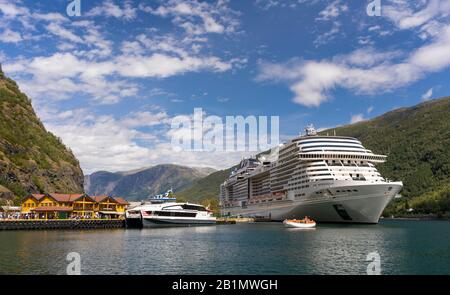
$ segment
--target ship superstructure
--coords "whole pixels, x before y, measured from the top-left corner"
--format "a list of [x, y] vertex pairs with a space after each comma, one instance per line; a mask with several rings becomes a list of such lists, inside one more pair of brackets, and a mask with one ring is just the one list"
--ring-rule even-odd
[[283, 220], [287, 218], [302, 218], [307, 215], [320, 222], [338, 222], [377, 223], [382, 212], [386, 206], [402, 188], [402, 182], [391, 182], [383, 178], [374, 166], [379, 163], [383, 163], [387, 156], [374, 154], [371, 150], [366, 149], [359, 140], [351, 137], [318, 135], [313, 126], [309, 125], [306, 129], [305, 135], [297, 137], [263, 155], [242, 160], [238, 168], [233, 171], [230, 176], [220, 187], [220, 202], [222, 214], [227, 215], [254, 216], [269, 218], [273, 220]]

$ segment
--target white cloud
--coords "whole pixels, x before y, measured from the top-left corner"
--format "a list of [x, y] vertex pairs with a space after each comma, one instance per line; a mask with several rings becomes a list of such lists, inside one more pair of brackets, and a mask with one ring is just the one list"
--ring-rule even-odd
[[18, 6], [10, 1], [6, 0], [0, 0], [0, 10], [6, 18], [13, 18], [22, 15], [27, 15], [29, 14], [29, 10], [27, 8]]
[[368, 106], [367, 113], [367, 114], [371, 114], [374, 109], [373, 105], [372, 107], [371, 105], [369, 108]]
[[349, 58], [341, 60], [337, 59], [316, 61], [302, 61], [294, 60], [284, 64], [261, 63], [258, 80], [275, 80], [289, 82], [291, 90], [295, 93], [294, 102], [308, 106], [318, 106], [331, 98], [329, 92], [338, 87], [349, 89], [358, 94], [378, 94], [405, 86], [422, 78], [427, 74], [440, 71], [450, 66], [450, 25], [443, 27], [440, 34], [431, 42], [420, 47], [408, 54], [402, 54], [400, 59], [399, 53], [394, 54], [387, 52], [382, 52], [375, 54], [375, 58], [392, 55], [389, 60], [372, 64], [368, 63], [366, 58], [356, 57], [362, 55], [357, 51], [348, 54]]
[[340, 0], [336, 0], [326, 6], [319, 14], [319, 17], [316, 18], [316, 20], [323, 21], [327, 21], [331, 19], [334, 19], [340, 16], [343, 12], [347, 12], [348, 10], [348, 6]]
[[63, 28], [63, 27], [56, 23], [51, 23], [46, 27], [49, 32], [64, 39], [77, 43], [83, 43], [83, 42], [82, 38], [76, 35], [71, 31], [67, 29]]
[[149, 6], [141, 5], [140, 9], [146, 12], [163, 17], [171, 17], [174, 24], [184, 29], [189, 35], [199, 35], [209, 33], [231, 33], [235, 32], [239, 24], [238, 20], [236, 18], [237, 13], [228, 7], [228, 1], [219, 0], [214, 3], [202, 2], [194, 0], [183, 1], [181, 0], [170, 0], [155, 8]]
[[18, 5], [18, 2], [15, 3], [11, 1], [7, 0], [0, 0], [0, 10], [2, 14], [0, 20], [5, 24], [12, 21], [16, 21], [20, 23], [27, 29], [34, 29], [35, 27], [32, 20], [30, 12], [28, 8]]
[[136, 41], [126, 41], [122, 42], [121, 50], [123, 54], [128, 55], [142, 55], [144, 52], [144, 50], [140, 42]]
[[134, 112], [130, 113], [127, 117], [122, 120], [123, 125], [127, 127], [149, 127], [164, 124], [170, 124], [171, 121], [168, 115], [165, 111], [154, 112], [144, 111]]
[[230, 99], [227, 97], [218, 97], [217, 100], [218, 102], [225, 103], [229, 101]]
[[18, 79], [22, 88], [34, 98], [46, 98], [53, 97], [57, 99], [66, 99], [77, 92], [93, 95], [93, 99], [100, 103], [108, 104], [117, 103], [121, 98], [135, 95], [139, 89], [134, 84], [119, 79], [132, 77], [147, 78], [164, 78], [189, 72], [209, 71], [222, 72], [232, 69], [234, 61], [227, 62], [213, 56], [191, 56], [185, 53], [181, 56], [175, 56], [159, 53], [148, 55], [122, 55], [114, 57], [108, 61], [101, 62], [81, 58], [71, 53], [57, 53], [47, 57], [36, 57], [28, 60], [21, 59], [4, 64], [4, 71], [14, 75]]
[[[111, 116], [97, 116], [85, 109], [78, 109], [59, 112], [46, 104], [43, 108], [36, 108], [47, 129], [62, 138], [63, 142], [72, 149], [75, 155], [80, 162], [84, 173], [88, 174], [99, 170], [116, 171], [124, 171], [164, 163], [168, 163], [191, 166], [207, 166], [222, 169], [234, 165], [242, 156], [250, 154], [247, 152], [205, 152], [177, 151], [172, 148], [171, 137], [175, 132], [185, 132], [170, 129], [171, 118], [162, 110], [158, 108], [151, 111], [138, 112], [130, 113], [121, 118], [115, 118]], [[138, 131], [135, 127], [145, 127], [156, 127], [160, 130], [151, 130], [146, 132]], [[155, 123], [154, 117], [162, 118], [160, 124]], [[183, 115], [188, 118], [192, 115]]]
[[59, 13], [33, 13], [32, 16], [33, 19], [56, 23], [68, 22], [69, 20], [69, 19]]
[[375, 25], [368, 28], [367, 31], [371, 33], [376, 33], [380, 36], [385, 36], [392, 35], [393, 31], [388, 29], [381, 29], [383, 28], [379, 25]]
[[447, 0], [441, 0], [419, 1], [416, 2], [404, 0], [396, 0], [390, 2], [390, 5], [383, 5], [383, 15], [395, 23], [398, 28], [403, 29], [409, 29], [421, 26], [425, 24], [434, 18], [436, 18], [449, 15], [450, 9], [450, 2]]
[[423, 101], [427, 101], [428, 100], [432, 97], [433, 93], [433, 88], [430, 88], [427, 92], [423, 94], [421, 98], [422, 98]]
[[[106, 57], [112, 54], [112, 42], [104, 39], [103, 34], [93, 21], [84, 20], [76, 21], [71, 21], [60, 13], [51, 12], [47, 13], [43, 13], [38, 11], [32, 13], [25, 7], [19, 6], [20, 2], [13, 3], [9, 3], [4, 0], [0, 0], [0, 10], [2, 13], [2, 26], [8, 28], [2, 33], [0, 41], [5, 42], [12, 42], [16, 43], [23, 40], [33, 41], [55, 37], [58, 42], [57, 48], [63, 51], [71, 50], [73, 54], [91, 59], [98, 57]], [[15, 20], [22, 24], [21, 32], [12, 32], [9, 28]], [[45, 31], [39, 30], [43, 28]]]
[[284, 4], [284, 1], [276, 0], [256, 0], [255, 3], [257, 6], [265, 10], [282, 5], [283, 2]]
[[196, 72], [202, 70], [209, 70], [221, 72], [231, 69], [231, 65], [222, 61], [216, 57], [208, 57], [204, 58], [192, 57], [184, 57], [186, 58], [176, 57], [157, 53], [149, 56], [122, 56], [117, 59], [117, 70], [122, 76], [131, 77], [155, 77], [164, 78], [187, 72]]
[[74, 93], [90, 95], [95, 102], [109, 104], [119, 101], [121, 97], [126, 97], [135, 95], [138, 90], [136, 85], [123, 81], [111, 79], [105, 79], [116, 71], [116, 65], [111, 62], [93, 62], [80, 59], [72, 54], [68, 53], [57, 53], [48, 57], [36, 57], [29, 60], [21, 59], [13, 62], [9, 62], [4, 65], [5, 72], [12, 74], [16, 77], [22, 89], [34, 99], [40, 99], [45, 100], [52, 99], [59, 100], [72, 98]]
[[366, 120], [363, 115], [363, 114], [359, 113], [361, 114], [356, 114], [351, 116], [350, 124], [352, 124], [364, 121]]
[[[9, 22], [17, 20], [22, 23], [22, 34], [6, 29], [0, 36], [0, 42], [17, 42], [31, 38], [43, 38], [55, 41], [57, 51], [48, 50], [49, 54], [42, 56], [36, 55], [30, 58], [8, 58], [3, 68], [20, 82], [21, 87], [34, 99], [70, 99], [76, 93], [90, 95], [95, 103], [108, 104], [118, 103], [122, 98], [135, 95], [139, 89], [134, 83], [127, 82], [129, 78], [166, 78], [187, 73], [204, 71], [221, 72], [243, 67], [247, 60], [240, 58], [231, 58], [227, 61], [204, 52], [208, 46], [206, 37], [187, 34], [181, 37], [175, 34], [155, 35], [158, 30], [147, 30], [148, 34], [139, 35], [132, 40], [122, 40], [122, 51], [118, 54], [113, 53], [116, 44], [111, 40], [106, 39], [104, 30], [92, 19], [85, 19], [69, 21], [66, 17], [58, 13], [44, 13], [37, 11], [32, 13], [26, 8], [20, 6], [20, 2], [12, 3], [5, 0], [0, 0], [1, 16]], [[159, 5], [153, 13], [172, 17], [179, 25], [177, 13], [181, 13], [183, 20], [201, 22], [206, 32], [234, 32], [236, 13], [227, 7], [228, 2], [220, 0], [214, 3], [192, 1], [184, 2], [170, 1]], [[137, 10], [129, 0], [118, 4], [111, 0], [105, 0], [86, 14], [91, 16], [100, 15], [130, 20], [136, 18]], [[219, 31], [215, 24], [224, 26]]]
[[[403, 56], [400, 51], [381, 52], [370, 47], [356, 50], [347, 56], [339, 55], [333, 58], [331, 62], [325, 60], [317, 61], [288, 62], [280, 67], [273, 64], [262, 63], [259, 79], [266, 79], [285, 80], [290, 81], [290, 88], [296, 95], [293, 101], [309, 106], [317, 106], [330, 98], [329, 91], [340, 86], [354, 91], [359, 94], [373, 94], [378, 88], [382, 91], [389, 91], [395, 88], [404, 86], [419, 79], [428, 73], [438, 71], [448, 66], [449, 56], [448, 52], [450, 40], [448, 36], [448, 25], [436, 19], [448, 16], [450, 11], [450, 2], [437, 0], [423, 1], [415, 4], [410, 1], [396, 0], [383, 5], [383, 14], [400, 29], [408, 29], [419, 28], [418, 36], [423, 39], [434, 36], [434, 42], [405, 55], [403, 59], [395, 62], [391, 60]], [[334, 39], [340, 31], [340, 23], [336, 20], [342, 13], [347, 11], [348, 7], [339, 1], [334, 1], [319, 13], [318, 21], [333, 21], [333, 27], [328, 31], [318, 36], [314, 42], [316, 47]], [[365, 36], [358, 39], [358, 43], [365, 46], [374, 44], [370, 36]], [[381, 26], [373, 26], [369, 28], [369, 32], [376, 31], [381, 35], [389, 35], [391, 31], [381, 30]], [[330, 70], [330, 73], [320, 73], [324, 69]], [[367, 78], [367, 84], [361, 77]], [[397, 86], [392, 81], [398, 81]], [[287, 69], [292, 73], [286, 73]], [[296, 78], [291, 77], [296, 74]]]
[[115, 4], [113, 0], [106, 0], [100, 5], [95, 7], [86, 13], [87, 16], [102, 16], [119, 18], [120, 19], [131, 20], [136, 18], [137, 9], [133, 5], [131, 1], [126, 1], [123, 3], [123, 7], [119, 6], [120, 5]]
[[336, 38], [336, 35], [340, 32], [341, 24], [340, 22], [336, 21], [334, 21], [332, 26], [331, 29], [326, 32], [322, 34], [319, 34], [314, 41], [314, 45], [317, 47], [321, 45], [325, 44], [332, 40]]
[[122, 170], [126, 170], [141, 167], [147, 163], [155, 156], [151, 154], [149, 149], [137, 145], [134, 141], [137, 135], [136, 131], [123, 127], [113, 118], [109, 116], [101, 116], [91, 120], [72, 121], [71, 123], [47, 123], [46, 127], [51, 131], [62, 138], [64, 143], [70, 147], [80, 162], [85, 173], [90, 173], [97, 170], [102, 169], [113, 171]]
[[349, 54], [339, 55], [334, 57], [333, 60], [336, 63], [340, 62], [344, 62], [347, 64], [356, 66], [367, 67], [373, 66], [377, 64], [381, 64], [402, 56], [402, 52], [398, 51], [387, 51], [381, 52], [372, 47], [364, 47], [355, 50]]
[[1, 33], [0, 34], [0, 41], [6, 43], [17, 43], [23, 40], [23, 39], [20, 33], [16, 32], [13, 31], [8, 28]]
[[362, 45], [363, 46], [373, 45], [375, 43], [371, 38], [370, 36], [361, 36], [359, 37], [358, 38], [358, 44]]
[[319, 12], [319, 16], [315, 20], [320, 22], [327, 21], [332, 21], [332, 25], [330, 29], [323, 33], [318, 35], [314, 41], [315, 48], [327, 43], [335, 39], [340, 32], [342, 26], [341, 22], [336, 19], [348, 10], [348, 6], [340, 0], [336, 0], [326, 6], [323, 10]]
[[316, 3], [321, 0], [256, 0], [255, 3], [256, 6], [264, 10], [268, 10], [274, 8], [284, 8], [293, 9], [297, 7], [301, 4], [310, 4], [308, 5], [316, 4]]

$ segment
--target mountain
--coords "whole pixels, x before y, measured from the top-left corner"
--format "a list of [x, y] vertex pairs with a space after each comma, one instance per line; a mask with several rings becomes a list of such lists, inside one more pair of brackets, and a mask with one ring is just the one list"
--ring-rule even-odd
[[220, 184], [228, 177], [231, 172], [231, 168], [228, 169], [217, 171], [205, 177], [195, 181], [190, 186], [176, 194], [177, 198], [185, 200], [194, 201], [200, 201], [204, 199], [212, 199], [217, 198]]
[[[404, 182], [403, 198], [395, 201], [385, 210], [386, 214], [405, 214], [406, 210], [411, 207], [416, 213], [427, 214], [431, 213], [442, 214], [450, 211], [450, 158], [450, 97], [439, 99], [431, 100], [409, 108], [400, 108], [370, 120], [323, 131], [321, 134], [332, 134], [355, 137], [362, 141], [363, 145], [375, 153], [388, 155], [387, 162], [378, 166], [383, 176], [392, 180], [400, 180]], [[219, 186], [226, 178], [230, 169], [214, 173], [193, 183], [194, 184], [177, 194], [188, 200], [217, 198], [219, 191]]]
[[131, 171], [119, 172], [113, 172], [99, 171], [85, 177], [85, 189], [87, 193], [95, 195], [104, 194], [123, 197], [129, 200], [141, 200], [156, 194], [162, 193], [171, 188], [176, 192], [187, 187], [193, 182], [206, 176], [215, 171], [213, 168], [194, 167], [190, 167], [168, 164], [164, 164], [151, 167]]
[[83, 174], [78, 162], [71, 151], [65, 147], [59, 138], [47, 131], [35, 113], [27, 96], [20, 91], [18, 86], [13, 80], [6, 77], [0, 68], [0, 188], [0, 197], [13, 195], [17, 198], [22, 197], [28, 193], [50, 192], [78, 193], [83, 192]]

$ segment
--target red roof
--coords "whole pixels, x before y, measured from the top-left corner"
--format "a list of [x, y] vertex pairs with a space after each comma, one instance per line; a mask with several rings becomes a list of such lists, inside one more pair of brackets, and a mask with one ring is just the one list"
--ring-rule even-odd
[[129, 204], [125, 199], [118, 197], [110, 197], [106, 195], [94, 196], [89, 196], [85, 194], [65, 194], [55, 193], [52, 193], [48, 194], [32, 194], [27, 197], [32, 197], [38, 201], [47, 196], [54, 199], [55, 201], [60, 202], [67, 203], [71, 203], [79, 199], [80, 198], [85, 196], [97, 203], [101, 202], [107, 198], [111, 198], [111, 200], [115, 201], [119, 204], [124, 205], [129, 205]]
[[47, 195], [44, 194], [32, 194], [27, 197], [32, 197], [39, 201], [41, 199]]
[[59, 202], [73, 202], [82, 197], [88, 195], [82, 194], [66, 194], [52, 193], [48, 195]]
[[123, 200], [125, 199], [118, 197], [113, 198], [120, 204], [125, 205], [129, 205], [129, 203], [125, 200]]
[[102, 202], [104, 199], [109, 198], [114, 201], [118, 203], [118, 204], [125, 205], [129, 205], [129, 203], [125, 200], [123, 198], [117, 197], [110, 197], [106, 195], [102, 195], [100, 196], [91, 196], [91, 198], [95, 200], [98, 203]]
[[95, 202], [99, 203], [100, 202], [109, 197], [106, 195], [102, 195], [100, 196], [91, 196], [91, 198], [95, 200]]

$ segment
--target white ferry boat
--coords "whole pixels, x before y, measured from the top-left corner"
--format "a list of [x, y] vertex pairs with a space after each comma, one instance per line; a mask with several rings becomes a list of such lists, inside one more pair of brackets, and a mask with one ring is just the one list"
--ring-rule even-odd
[[287, 219], [299, 219], [308, 216], [319, 222], [368, 223], [377, 223], [384, 209], [391, 200], [399, 193], [403, 186], [402, 182], [392, 182], [383, 178], [374, 165], [385, 162], [387, 156], [374, 154], [371, 150], [365, 149], [360, 141], [354, 138], [341, 136], [325, 136], [319, 135], [311, 124], [306, 129], [306, 134], [292, 139], [286, 143], [257, 158], [244, 159], [239, 166], [220, 187], [220, 203], [222, 215], [266, 218], [271, 220], [280, 221]]
[[216, 224], [216, 218], [212, 216], [212, 211], [202, 205], [189, 203], [177, 203], [175, 198], [171, 197], [171, 190], [164, 195], [160, 195], [150, 198], [149, 202], [133, 208], [126, 211], [126, 221], [128, 227], [161, 227], [184, 226], [211, 225]]

